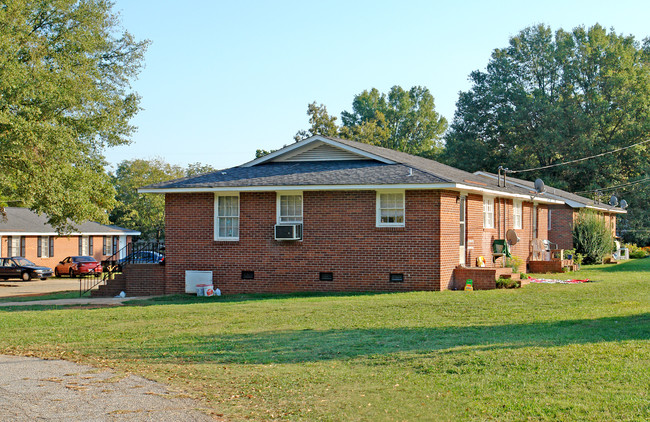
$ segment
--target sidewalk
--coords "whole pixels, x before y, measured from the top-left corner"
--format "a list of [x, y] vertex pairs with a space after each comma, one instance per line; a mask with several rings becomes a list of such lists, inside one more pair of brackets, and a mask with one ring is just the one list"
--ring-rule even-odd
[[101, 297], [95, 298], [90, 298], [86, 297], [82, 298], [46, 300], [40, 300], [16, 302], [0, 302], [0, 307], [13, 306], [25, 306], [42, 305], [55, 306], [78, 305], [97, 305], [116, 306], [120, 306], [124, 304], [124, 302], [131, 300], [144, 299], [148, 299], [153, 296], [138, 296], [140, 297], [110, 298]]

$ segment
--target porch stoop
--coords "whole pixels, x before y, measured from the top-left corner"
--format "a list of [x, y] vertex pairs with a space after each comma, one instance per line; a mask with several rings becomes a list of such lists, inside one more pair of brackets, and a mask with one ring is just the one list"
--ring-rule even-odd
[[[508, 267], [456, 267], [453, 274], [454, 280], [454, 288], [457, 290], [463, 290], [467, 279], [473, 280], [473, 286], [474, 290], [487, 290], [496, 288], [496, 280], [499, 278], [507, 278], [515, 280], [521, 280], [520, 273], [513, 273], [512, 268]], [[522, 280], [522, 285], [529, 284], [528, 280]]]
[[113, 279], [107, 280], [106, 284], [100, 285], [98, 289], [95, 290], [91, 290], [91, 297], [113, 297], [117, 295], [122, 291], [126, 291], [126, 277], [123, 273], [121, 274], [115, 274]]

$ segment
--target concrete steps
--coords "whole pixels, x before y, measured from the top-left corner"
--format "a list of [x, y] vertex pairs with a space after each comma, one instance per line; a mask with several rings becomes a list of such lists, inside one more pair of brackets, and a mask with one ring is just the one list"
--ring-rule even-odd
[[113, 279], [109, 279], [106, 284], [100, 285], [98, 289], [91, 291], [91, 297], [113, 297], [117, 295], [122, 291], [126, 291], [126, 279], [124, 274], [115, 274]]

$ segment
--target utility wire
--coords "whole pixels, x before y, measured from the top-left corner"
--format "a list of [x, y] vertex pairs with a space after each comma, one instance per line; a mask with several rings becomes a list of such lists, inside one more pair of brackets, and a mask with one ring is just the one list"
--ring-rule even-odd
[[626, 183], [619, 185], [603, 188], [594, 189], [581, 191], [574, 192], [575, 194], [586, 193], [592, 193], [598, 191], [605, 191], [625, 187], [644, 182], [650, 181], [650, 177], [648, 177], [648, 178], [636, 180], [636, 181]]
[[618, 152], [643, 144], [650, 142], [650, 139], [643, 141], [624, 147], [614, 150], [605, 152], [595, 155], [574, 160], [566, 162], [549, 165], [535, 168], [520, 170], [504, 170], [508, 173], [520, 173], [527, 172], [555, 167], [570, 164], [587, 160], [594, 158], [600, 157], [605, 155]]

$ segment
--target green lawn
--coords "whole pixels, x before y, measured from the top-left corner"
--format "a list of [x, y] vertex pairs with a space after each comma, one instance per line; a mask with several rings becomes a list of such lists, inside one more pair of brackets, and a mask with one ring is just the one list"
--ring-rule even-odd
[[199, 398], [228, 420], [398, 420], [577, 420], [650, 420], [650, 258], [612, 266], [587, 267], [579, 273], [561, 274], [555, 278], [589, 278], [597, 282], [578, 285], [530, 285], [521, 289], [465, 292], [423, 292], [391, 294], [270, 296], [240, 296], [224, 298], [195, 298], [179, 296], [141, 302], [137, 306], [103, 309], [0, 308], [0, 352], [64, 358], [133, 372], [180, 388]]

